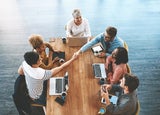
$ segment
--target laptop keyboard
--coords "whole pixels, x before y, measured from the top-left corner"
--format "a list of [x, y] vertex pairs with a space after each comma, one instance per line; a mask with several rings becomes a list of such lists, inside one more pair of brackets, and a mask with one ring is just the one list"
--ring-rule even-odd
[[102, 77], [100, 66], [101, 65], [95, 65], [93, 66], [94, 68], [95, 76], [98, 77]]
[[104, 64], [93, 64], [94, 73], [96, 77], [101, 77], [106, 78], [106, 72]]
[[62, 87], [62, 79], [56, 79], [56, 93], [61, 93], [63, 88]]

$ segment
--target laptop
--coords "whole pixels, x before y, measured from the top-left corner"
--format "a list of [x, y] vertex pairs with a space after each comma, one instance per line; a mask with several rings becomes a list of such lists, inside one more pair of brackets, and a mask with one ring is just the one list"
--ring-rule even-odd
[[106, 78], [107, 76], [106, 72], [105, 65], [104, 63], [93, 63], [92, 65], [95, 78]]
[[67, 37], [68, 41], [68, 46], [73, 47], [80, 47], [87, 43], [88, 37]]
[[56, 77], [50, 78], [50, 84], [49, 95], [60, 95], [67, 90], [66, 88], [68, 85], [68, 73], [67, 71], [64, 77]]

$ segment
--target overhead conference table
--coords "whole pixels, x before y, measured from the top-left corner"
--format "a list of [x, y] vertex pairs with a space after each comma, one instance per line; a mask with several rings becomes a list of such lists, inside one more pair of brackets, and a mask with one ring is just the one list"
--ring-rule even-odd
[[[56, 75], [54, 76], [64, 76], [64, 75], [67, 70], [69, 77], [69, 88], [67, 92], [67, 95], [66, 100], [63, 106], [62, 106], [55, 101], [55, 98], [58, 96], [49, 95], [49, 91], [47, 94], [47, 99], [46, 114], [49, 115], [97, 115], [99, 109], [101, 105], [100, 102], [99, 94], [98, 92], [100, 88], [100, 86], [98, 83], [99, 81], [100, 80], [95, 78], [93, 73], [92, 64], [93, 63], [105, 62], [104, 58], [99, 58], [94, 56], [91, 50], [90, 49], [85, 52], [81, 54], [80, 55], [75, 61], [63, 70]], [[54, 41], [50, 41], [51, 44], [55, 51], [56, 50], [65, 51], [65, 60], [69, 60], [75, 52], [79, 50], [81, 48], [79, 47], [69, 47], [67, 43], [65, 44], [64, 45], [61, 38], [55, 38]], [[49, 81], [48, 83], [48, 92], [49, 90]]]

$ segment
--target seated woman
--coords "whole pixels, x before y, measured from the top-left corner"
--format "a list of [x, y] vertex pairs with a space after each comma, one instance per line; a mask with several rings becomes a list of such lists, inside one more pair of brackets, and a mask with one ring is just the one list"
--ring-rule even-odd
[[[43, 38], [42, 36], [37, 34], [34, 34], [29, 37], [29, 41], [32, 46], [34, 51], [38, 53], [42, 59], [42, 63], [41, 63], [40, 67], [44, 69], [52, 69], [53, 67], [53, 63], [59, 60], [57, 59], [59, 58], [54, 58], [56, 59], [52, 60], [52, 56], [54, 51], [49, 43], [45, 42], [44, 44]], [[49, 48], [49, 53], [47, 56], [46, 49], [47, 48]]]
[[87, 19], [82, 17], [81, 13], [79, 9], [74, 9], [73, 14], [72, 12], [73, 19], [69, 20], [66, 26], [66, 33], [67, 37], [91, 37], [91, 35], [89, 23]]
[[111, 55], [106, 58], [106, 62], [105, 67], [108, 73], [107, 78], [108, 83], [114, 84], [118, 84], [120, 80], [125, 73], [127, 73], [127, 66], [128, 58], [128, 54], [127, 50], [123, 47], [119, 47], [115, 49], [112, 53], [112, 55]]

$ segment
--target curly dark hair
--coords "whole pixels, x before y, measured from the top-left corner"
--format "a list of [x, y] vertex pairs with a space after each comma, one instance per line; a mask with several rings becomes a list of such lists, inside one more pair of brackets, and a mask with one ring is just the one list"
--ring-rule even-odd
[[116, 54], [115, 59], [116, 61], [114, 62], [118, 65], [122, 63], [126, 64], [128, 61], [128, 54], [127, 50], [123, 47], [118, 47], [117, 50], [118, 50]]

